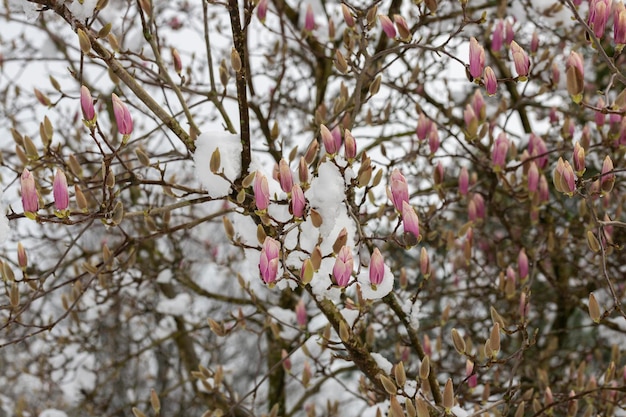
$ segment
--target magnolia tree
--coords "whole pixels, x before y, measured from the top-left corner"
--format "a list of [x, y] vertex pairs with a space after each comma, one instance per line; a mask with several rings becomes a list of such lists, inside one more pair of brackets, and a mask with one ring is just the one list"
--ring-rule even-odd
[[311, 416], [626, 416], [624, 204], [622, 171], [626, 138], [625, 7], [621, 1], [361, 0], [348, 1], [246, 0], [199, 1], [125, 0], [8, 0], [1, 10], [0, 56], [2, 184], [2, 300], [0, 304], [0, 416]]

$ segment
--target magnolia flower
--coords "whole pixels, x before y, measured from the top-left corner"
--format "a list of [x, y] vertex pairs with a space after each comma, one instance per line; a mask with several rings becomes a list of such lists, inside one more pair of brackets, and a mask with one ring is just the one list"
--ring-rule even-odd
[[113, 93], [112, 96], [113, 109], [119, 133], [125, 136], [130, 135], [133, 130], [133, 121], [127, 106], [121, 100], [117, 95]]
[[267, 179], [264, 174], [259, 171], [256, 171], [253, 187], [255, 202], [257, 209], [262, 211], [268, 209], [270, 199], [269, 188]]
[[268, 0], [260, 0], [257, 6], [257, 16], [261, 22], [265, 22], [267, 13], [268, 5]]
[[392, 201], [395, 208], [400, 212], [402, 211], [403, 201], [408, 202], [409, 200], [408, 187], [406, 179], [398, 169], [393, 169], [391, 176], [391, 186], [390, 184]]
[[291, 209], [292, 215], [296, 218], [302, 218], [304, 215], [304, 210], [306, 203], [305, 197], [302, 189], [299, 184], [293, 184], [291, 191]]
[[345, 155], [346, 159], [350, 160], [355, 158], [357, 153], [356, 143], [355, 139], [349, 130], [345, 128], [344, 135], [344, 147]]
[[370, 260], [369, 271], [369, 279], [372, 286], [376, 286], [382, 284], [385, 273], [385, 269], [384, 260], [378, 248], [375, 248], [373, 252]]
[[272, 285], [276, 281], [280, 250], [280, 243], [271, 237], [267, 236], [264, 241], [261, 252], [259, 266], [261, 277], [266, 284]]
[[339, 251], [333, 269], [333, 277], [337, 285], [341, 287], [345, 287], [348, 283], [351, 277], [353, 269], [353, 257], [351, 248], [347, 246], [343, 246]]
[[464, 165], [461, 169], [458, 182], [459, 182], [459, 193], [464, 196], [468, 194], [469, 186], [469, 174], [467, 169]]
[[484, 48], [478, 42], [475, 37], [470, 37], [469, 62], [469, 69], [470, 75], [474, 78], [480, 78], [483, 72], [484, 67], [485, 63], [485, 55]]
[[291, 192], [293, 185], [293, 175], [291, 170], [287, 162], [284, 158], [281, 158], [279, 165], [278, 176], [281, 187], [282, 190], [287, 193]]
[[305, 18], [305, 23], [304, 30], [309, 33], [313, 32], [315, 28], [315, 16], [311, 4], [308, 4], [307, 6]]
[[55, 206], [57, 210], [62, 211], [67, 210], [69, 203], [69, 197], [67, 181], [66, 177], [63, 171], [57, 168], [53, 182], [53, 194], [54, 198]]
[[338, 127], [335, 127], [332, 132], [323, 124], [320, 127], [320, 132], [323, 144], [326, 150], [329, 155], [333, 155], [337, 153], [341, 146], [341, 134]]
[[497, 79], [495, 73], [491, 67], [487, 66], [484, 71], [484, 83], [486, 91], [489, 96], [496, 94], [497, 90], [497, 83], [498, 85]]
[[21, 195], [23, 207], [25, 213], [34, 213], [38, 211], [39, 207], [39, 200], [35, 184], [35, 181], [31, 173], [25, 168], [20, 178], [21, 191]]
[[521, 81], [524, 81], [529, 74], [530, 64], [529, 58], [526, 52], [515, 41], [511, 41], [510, 47], [513, 58], [516, 71]]
[[403, 200], [402, 213], [402, 220], [405, 233], [411, 233], [417, 240], [419, 237], [419, 221], [418, 216], [414, 209], [410, 204]]
[[83, 85], [80, 90], [80, 99], [81, 107], [83, 115], [85, 121], [89, 123], [93, 123], [96, 119], [96, 115], [91, 94], [88, 88]]
[[379, 16], [379, 20], [382, 26], [383, 30], [388, 37], [392, 39], [395, 39], [396, 35], [396, 30], [394, 25], [390, 18], [386, 15], [380, 14]]

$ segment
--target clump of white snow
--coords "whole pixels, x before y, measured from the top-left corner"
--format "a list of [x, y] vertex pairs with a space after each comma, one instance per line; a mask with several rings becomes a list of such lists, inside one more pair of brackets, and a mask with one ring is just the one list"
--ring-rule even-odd
[[98, 0], [85, 0], [81, 1], [75, 0], [67, 4], [66, 2], [67, 7], [77, 20], [83, 21], [93, 16], [96, 5]]
[[334, 228], [337, 218], [339, 218], [341, 211], [345, 211], [345, 206], [343, 202], [345, 198], [345, 185], [343, 177], [337, 167], [330, 161], [326, 161], [319, 166], [317, 177], [313, 178], [310, 188], [305, 194], [312, 208], [316, 209], [321, 215], [323, 222], [320, 228], [320, 232], [323, 237], [327, 237]]
[[[208, 132], [200, 135], [196, 141], [196, 150], [194, 156], [194, 160], [196, 176], [212, 198], [219, 198], [227, 196], [231, 191], [231, 182], [235, 181], [241, 174], [241, 162], [242, 146], [238, 135], [222, 132]], [[221, 162], [220, 167], [220, 171], [227, 179], [212, 173], [209, 166], [213, 152], [219, 148]]]
[[370, 281], [369, 274], [369, 268], [359, 274], [357, 279], [360, 286], [361, 292], [364, 299], [369, 300], [381, 299], [392, 291], [394, 283], [394, 276], [389, 267], [385, 264], [384, 269], [384, 275], [383, 280], [378, 286], [373, 286]]

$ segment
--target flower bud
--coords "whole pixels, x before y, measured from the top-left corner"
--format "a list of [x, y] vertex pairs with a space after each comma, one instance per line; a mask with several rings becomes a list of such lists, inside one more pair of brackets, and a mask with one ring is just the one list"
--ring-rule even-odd
[[395, 39], [396, 35], [396, 30], [393, 23], [389, 17], [385, 15], [381, 14], [379, 14], [379, 20], [382, 26], [383, 30], [388, 37], [392, 39]]
[[459, 190], [459, 194], [463, 196], [467, 195], [469, 190], [469, 176], [467, 168], [463, 165], [460, 172], [458, 181], [459, 185], [458, 184]]
[[300, 298], [295, 308], [296, 316], [296, 321], [299, 327], [303, 328], [306, 327], [308, 319], [307, 315], [306, 306], [304, 302], [304, 299]]
[[307, 4], [307, 7], [305, 17], [304, 31], [309, 34], [311, 34], [315, 29], [316, 25], [315, 20], [315, 16], [311, 4]]
[[520, 81], [525, 81], [529, 73], [530, 65], [529, 57], [525, 51], [513, 40], [510, 45], [511, 52], [513, 57], [515, 68], [518, 75]]
[[22, 270], [25, 270], [28, 264], [28, 259], [27, 254], [24, 247], [21, 242], [18, 242], [17, 248], [17, 252], [18, 264]]
[[491, 96], [495, 95], [497, 91], [497, 86], [498, 82], [495, 73], [491, 67], [487, 66], [484, 71], [484, 84], [487, 94]]
[[506, 163], [506, 158], [508, 153], [509, 145], [509, 141], [505, 133], [503, 132], [498, 135], [498, 136], [494, 143], [494, 146], [492, 152], [492, 161], [493, 167], [495, 172], [499, 172], [505, 167]]
[[345, 128], [344, 135], [344, 146], [345, 156], [349, 161], [355, 159], [357, 152], [356, 143], [355, 139], [349, 130]]
[[381, 284], [384, 278], [385, 273], [385, 269], [384, 260], [378, 248], [375, 248], [373, 252], [370, 260], [369, 271], [369, 276], [370, 282], [373, 287]]
[[350, 10], [346, 4], [342, 3], [341, 5], [342, 9], [342, 13], [346, 24], [349, 28], [353, 28], [355, 25], [355, 21], [353, 16]]
[[55, 206], [57, 210], [62, 212], [68, 209], [69, 203], [69, 197], [67, 181], [66, 177], [63, 171], [57, 168], [54, 179], [53, 184], [53, 194], [54, 198]]
[[419, 240], [419, 221], [418, 216], [413, 207], [407, 202], [403, 200], [402, 205], [402, 219], [404, 230], [405, 235], [409, 234], [413, 235], [415, 241]]
[[339, 150], [341, 145], [341, 134], [338, 127], [335, 127], [332, 132], [323, 124], [320, 127], [320, 132], [322, 140], [327, 154], [332, 155], [336, 154]]
[[265, 22], [267, 13], [268, 5], [268, 0], [260, 0], [257, 6], [257, 16], [259, 20], [263, 23]]
[[123, 136], [127, 136], [131, 134], [133, 130], [133, 121], [129, 111], [127, 107], [115, 93], [113, 93], [112, 96], [113, 109], [119, 133], [123, 135]]
[[485, 55], [484, 48], [480, 45], [475, 37], [470, 37], [469, 56], [469, 72], [471, 76], [475, 79], [479, 79], [483, 73], [485, 62]]
[[405, 19], [401, 15], [395, 14], [393, 17], [399, 33], [400, 39], [404, 42], [410, 42], [412, 35], [409, 27]]
[[599, 305], [593, 293], [589, 293], [589, 301], [588, 306], [589, 314], [592, 320], [597, 324], [600, 322], [601, 318], [601, 313]]
[[182, 60], [180, 55], [176, 48], [172, 47], [170, 50], [174, 67], [176, 73], [180, 75], [182, 71]]
[[271, 286], [275, 283], [277, 276], [278, 266], [280, 251], [280, 243], [274, 239], [268, 236], [263, 243], [259, 264], [259, 268], [263, 281]]
[[353, 269], [353, 257], [351, 248], [347, 246], [343, 246], [339, 251], [333, 269], [333, 277], [336, 284], [341, 287], [345, 287], [348, 283], [351, 277]]
[[85, 122], [89, 124], [93, 124], [96, 119], [96, 115], [91, 94], [88, 88], [83, 85], [80, 90], [80, 102], [83, 115]]
[[270, 198], [268, 181], [264, 174], [257, 170], [255, 177], [253, 188], [256, 206], [258, 210], [263, 211], [268, 209]]
[[282, 190], [287, 193], [290, 193], [292, 188], [294, 184], [293, 181], [293, 175], [288, 163], [283, 157], [279, 163], [279, 168], [278, 177]]
[[291, 191], [291, 209], [292, 215], [296, 218], [303, 218], [304, 214], [304, 210], [306, 205], [306, 200], [303, 192], [299, 184], [293, 184]]
[[613, 172], [614, 167], [611, 158], [607, 155], [603, 162], [600, 181], [600, 187], [603, 193], [609, 193], [612, 189], [614, 185], [615, 181], [615, 175]]
[[39, 207], [39, 198], [37, 192], [34, 178], [28, 169], [24, 168], [23, 172], [20, 178], [21, 190], [21, 195], [24, 212], [28, 217], [28, 213], [32, 213], [29, 217], [33, 216], [38, 211]]
[[582, 99], [582, 94], [584, 90], [584, 69], [581, 55], [574, 51], [573, 50], [570, 54], [566, 63], [566, 71], [567, 89], [572, 98], [575, 103], [580, 103]]
[[585, 152], [584, 147], [580, 146], [579, 142], [576, 142], [573, 153], [573, 159], [574, 169], [576, 174], [579, 178], [582, 177], [586, 169], [585, 166]]
[[409, 202], [408, 186], [405, 178], [397, 168], [392, 171], [390, 182], [391, 194], [392, 201], [394, 206], [398, 212], [402, 212], [403, 202]]
[[82, 53], [86, 55], [90, 53], [91, 47], [91, 43], [89, 38], [87, 34], [80, 28], [77, 29], [77, 33], [79, 40], [79, 45]]

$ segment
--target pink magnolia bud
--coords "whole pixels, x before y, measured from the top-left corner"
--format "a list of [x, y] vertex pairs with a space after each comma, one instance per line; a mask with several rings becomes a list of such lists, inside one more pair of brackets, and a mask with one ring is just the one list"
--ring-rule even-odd
[[404, 229], [404, 233], [411, 233], [417, 240], [419, 237], [419, 221], [418, 216], [413, 207], [407, 202], [403, 200], [402, 213], [402, 220]]
[[35, 181], [32, 175], [28, 170], [29, 169], [24, 168], [23, 172], [20, 178], [21, 190], [21, 195], [23, 207], [25, 213], [34, 213], [38, 211], [39, 207], [39, 200], [35, 184]]
[[529, 167], [528, 171], [527, 176], [528, 191], [531, 195], [536, 193], [538, 189], [539, 183], [539, 173], [537, 165], [535, 161], [531, 161]]
[[96, 115], [91, 94], [88, 88], [83, 85], [80, 90], [80, 102], [84, 120], [89, 123], [93, 123], [96, 119]]
[[304, 215], [304, 211], [306, 203], [305, 197], [303, 192], [299, 184], [293, 184], [291, 191], [291, 212], [295, 218], [302, 218]]
[[513, 58], [516, 71], [520, 80], [521, 81], [525, 81], [529, 73], [530, 65], [529, 57], [525, 51], [515, 41], [511, 41], [510, 47]]
[[57, 168], [53, 182], [53, 194], [54, 198], [55, 206], [57, 210], [62, 211], [67, 210], [69, 203], [69, 198], [68, 187], [66, 177], [63, 171]]
[[612, 3], [612, 0], [591, 0], [590, 3], [588, 25], [592, 28], [594, 33], [596, 37], [600, 38], [604, 35], [606, 24], [610, 15]]
[[534, 31], [532, 35], [530, 48], [531, 54], [536, 54], [538, 50], [539, 44], [539, 39], [537, 31]]
[[476, 116], [480, 120], [484, 120], [486, 116], [486, 104], [483, 96], [480, 89], [476, 89], [472, 97], [471, 104], [473, 110]]
[[375, 248], [372, 255], [370, 260], [369, 271], [369, 276], [370, 282], [373, 286], [377, 286], [381, 284], [383, 280], [385, 273], [385, 269], [384, 260], [378, 248]]
[[28, 259], [27, 254], [24, 247], [21, 242], [18, 242], [17, 248], [17, 252], [18, 264], [22, 270], [25, 270], [28, 264]]
[[443, 165], [441, 161], [439, 161], [435, 167], [433, 174], [433, 181], [436, 187], [440, 186], [443, 183], [445, 174], [445, 170]]
[[287, 162], [284, 158], [281, 158], [279, 165], [279, 170], [278, 175], [280, 184], [283, 191], [287, 193], [291, 192], [293, 185], [293, 175], [291, 170]]
[[391, 176], [391, 185], [390, 183], [392, 201], [394, 206], [398, 212], [402, 212], [403, 202], [407, 202], [408, 204], [409, 198], [408, 187], [406, 179], [403, 175], [398, 169], [393, 169]]
[[383, 29], [383, 30], [388, 37], [392, 39], [395, 39], [396, 35], [396, 30], [394, 25], [390, 18], [386, 15], [380, 14], [378, 17]]
[[419, 140], [423, 140], [427, 138], [431, 130], [433, 123], [431, 120], [426, 117], [424, 113], [420, 112], [419, 116], [416, 130], [417, 136]]
[[566, 63], [566, 73], [567, 87], [568, 91], [573, 98], [574, 102], [579, 103], [582, 99], [582, 94], [584, 90], [584, 68], [581, 55], [574, 51], [573, 50], [570, 54]]
[[345, 157], [349, 160], [353, 160], [356, 156], [357, 152], [356, 143], [355, 139], [349, 130], [345, 128], [344, 135], [344, 145]]
[[180, 75], [182, 71], [183, 67], [182, 66], [182, 60], [180, 55], [177, 49], [175, 48], [171, 48], [170, 52], [171, 52], [175, 72]]
[[495, 172], [499, 172], [505, 167], [506, 163], [506, 159], [509, 147], [509, 141], [505, 133], [503, 132], [498, 135], [498, 136], [494, 143], [494, 146], [492, 152], [492, 162]]
[[474, 371], [474, 364], [470, 359], [466, 359], [466, 376], [468, 379], [467, 381], [469, 389], [477, 387], [477, 375]]
[[469, 62], [469, 69], [470, 75], [474, 78], [480, 78], [483, 72], [484, 67], [485, 63], [485, 55], [484, 48], [478, 42], [475, 37], [470, 37]]
[[513, 26], [510, 20], [507, 19], [505, 22], [505, 41], [506, 45], [510, 45], [513, 42], [514, 38], [514, 31]]
[[332, 133], [323, 123], [320, 127], [320, 132], [323, 144], [326, 150], [329, 155], [333, 155], [337, 153], [341, 146], [341, 135], [338, 127], [334, 128]]
[[344, 19], [345, 22], [348, 27], [353, 28], [355, 25], [355, 21], [353, 16], [349, 8], [343, 2], [341, 6], [342, 8], [342, 12]]
[[504, 28], [503, 21], [499, 20], [496, 24], [491, 37], [491, 51], [497, 52], [501, 50], [503, 45], [504, 35]]
[[393, 17], [399, 33], [400, 35], [400, 39], [405, 42], [409, 42], [412, 37], [411, 31], [405, 19], [401, 15], [395, 14]]
[[573, 160], [574, 168], [575, 172], [578, 177], [582, 177], [586, 169], [585, 166], [585, 151], [581, 145], [576, 141], [573, 153]]
[[280, 243], [276, 240], [268, 236], [267, 236], [264, 241], [261, 252], [259, 266], [260, 273], [263, 281], [271, 286], [275, 283], [277, 276], [278, 266], [280, 251]]
[[315, 29], [316, 26], [315, 21], [315, 16], [311, 4], [308, 4], [307, 6], [305, 18], [305, 24], [304, 28], [305, 32], [312, 33]]
[[554, 63], [551, 66], [551, 77], [552, 85], [557, 87], [560, 81], [560, 70], [556, 62], [552, 62]]
[[461, 169], [458, 182], [459, 182], [459, 193], [464, 196], [468, 194], [469, 186], [469, 176], [467, 168], [465, 166], [461, 168]]
[[130, 135], [133, 130], [133, 121], [129, 111], [127, 107], [115, 93], [113, 93], [112, 96], [113, 109], [119, 133], [125, 136]]
[[435, 153], [439, 148], [440, 144], [440, 140], [438, 132], [435, 125], [433, 123], [433, 127], [429, 133], [428, 140], [430, 152], [431, 155]]
[[260, 0], [257, 6], [257, 16], [259, 20], [263, 23], [265, 22], [268, 8], [268, 0]]
[[614, 42], [619, 45], [623, 45], [626, 44], [626, 8], [622, 2], [617, 2], [614, 14]]
[[426, 280], [427, 279], [429, 278], [431, 271], [429, 256], [427, 251], [426, 248], [422, 247], [420, 253], [420, 271]]
[[521, 281], [525, 280], [528, 277], [529, 273], [529, 261], [524, 248], [522, 248], [519, 253], [517, 261], [518, 265], [518, 271], [519, 277]]
[[468, 205], [468, 216], [470, 221], [475, 221], [484, 219], [486, 214], [485, 209], [484, 199], [481, 194], [473, 194], [472, 198]]
[[547, 166], [548, 162], [548, 152], [547, 147], [544, 141], [541, 137], [531, 133], [529, 138], [528, 151], [531, 157], [533, 157], [537, 163], [538, 168], [543, 169]]
[[560, 192], [567, 194], [571, 196], [576, 188], [576, 181], [573, 169], [572, 168], [568, 161], [564, 161], [562, 158], [558, 158], [557, 165], [554, 171], [553, 176], [553, 181], [556, 189]]
[[263, 211], [267, 209], [269, 205], [270, 198], [268, 181], [264, 174], [257, 170], [255, 177], [253, 188], [256, 206], [258, 210]]
[[463, 113], [465, 124], [465, 128], [469, 137], [473, 139], [476, 135], [478, 131], [478, 122], [479, 124], [478, 118], [473, 108], [470, 104], [467, 104], [465, 108]]
[[306, 327], [308, 319], [307, 315], [306, 306], [304, 300], [305, 299], [300, 298], [300, 299], [296, 305], [295, 309], [296, 315], [296, 320], [298, 325], [302, 328]]
[[495, 73], [491, 67], [487, 66], [484, 71], [484, 84], [486, 91], [489, 96], [496, 95], [498, 82]]
[[[606, 114], [605, 114], [600, 111], [596, 111], [595, 113], [595, 117], [594, 117], [597, 128], [600, 129], [604, 126], [606, 119]], [[604, 100], [600, 97], [597, 102], [596, 107], [599, 109], [603, 109], [605, 108], [605, 104]]]
[[301, 156], [298, 167], [298, 175], [299, 179], [302, 184], [308, 184], [309, 177], [309, 173], [308, 166], [304, 157], [305, 156]]
[[333, 276], [336, 284], [341, 287], [345, 287], [348, 283], [351, 277], [353, 269], [353, 257], [351, 248], [347, 246], [343, 246], [339, 251], [333, 269]]
[[603, 162], [600, 181], [600, 187], [603, 193], [608, 193], [612, 190], [615, 180], [615, 174], [613, 173], [614, 167], [611, 157], [607, 155]]

